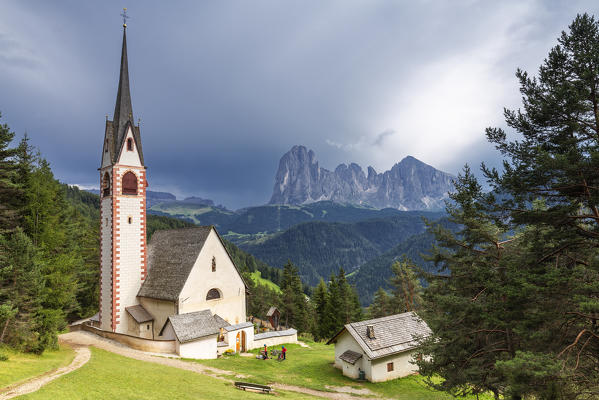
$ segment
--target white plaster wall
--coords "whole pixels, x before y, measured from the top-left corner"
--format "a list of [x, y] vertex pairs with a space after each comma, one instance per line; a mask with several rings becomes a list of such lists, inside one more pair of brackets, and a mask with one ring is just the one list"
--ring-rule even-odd
[[357, 377], [357, 366], [365, 370], [362, 366], [367, 363], [366, 357], [367, 357], [362, 349], [351, 335], [345, 330], [338, 338], [335, 344], [335, 358], [334, 363], [335, 367], [343, 370], [345, 375], [346, 369], [352, 369], [350, 368], [346, 368], [347, 365], [351, 365], [344, 361], [339, 358], [345, 351], [350, 350], [359, 353], [363, 355], [361, 359], [356, 362], [356, 379]]
[[[101, 201], [101, 222], [100, 231], [102, 243], [101, 254], [101, 286], [100, 303], [101, 301], [100, 326], [102, 330], [112, 330], [111, 326], [112, 320], [112, 197], [104, 197]], [[101, 175], [104, 176], [104, 170]]]
[[217, 335], [212, 335], [210, 336], [204, 337], [194, 341], [185, 343], [179, 343], [178, 348], [178, 354], [182, 357], [186, 358], [201, 359], [213, 359], [217, 358]]
[[[241, 278], [213, 228], [209, 234], [179, 297], [179, 314], [209, 309], [213, 314], [217, 314], [231, 324], [246, 322], [246, 310], [245, 287]], [[206, 301], [206, 295], [211, 288], [218, 288], [222, 294], [220, 299]], [[212, 256], [216, 257], [216, 271], [212, 272]]]
[[[418, 366], [410, 363], [410, 362], [416, 354], [416, 352], [408, 351], [372, 361], [372, 369], [370, 381], [375, 382], [379, 382], [402, 377], [413, 374], [418, 372]], [[394, 370], [390, 372], [387, 372], [387, 363], [392, 362], [394, 363]]]
[[[130, 127], [128, 129], [127, 136], [123, 143], [123, 148], [119, 150], [121, 151], [118, 163], [123, 165], [140, 167], [141, 165], [139, 155], [137, 150], [137, 146], [133, 137], [132, 131]], [[127, 141], [130, 137], [133, 141], [133, 151], [127, 151]]]
[[242, 339], [241, 332], [244, 331], [246, 335], [246, 350], [250, 350], [256, 348], [254, 345], [254, 330], [253, 325], [249, 327], [238, 330], [229, 332], [225, 332], [225, 340], [228, 345], [227, 347], [219, 348], [219, 351], [223, 352], [228, 349], [236, 351], [236, 343], [237, 333], [240, 333], [240, 350], [242, 349], [241, 340]]
[[265, 343], [269, 349], [272, 346], [277, 346], [290, 343], [297, 343], [297, 333], [287, 336], [277, 336], [265, 339], [257, 340], [254, 339], [252, 342], [252, 347], [249, 349], [262, 348]]
[[[118, 206], [117, 227], [118, 236], [116, 244], [116, 250], [118, 262], [118, 275], [119, 284], [117, 308], [118, 322], [116, 332], [121, 333], [127, 333], [127, 321], [124, 308], [138, 304], [136, 298], [142, 282], [142, 272], [144, 237], [142, 228], [145, 223], [144, 194], [132, 195], [122, 195], [122, 177], [126, 172], [131, 171], [137, 175], [138, 187], [142, 184], [143, 180], [139, 170], [119, 166], [114, 169], [117, 179], [116, 189]], [[127, 219], [131, 217], [131, 225]], [[141, 189], [137, 193], [144, 193]]]
[[176, 315], [176, 309], [174, 302], [155, 299], [139, 297], [138, 300], [140, 303], [148, 312], [154, 319], [154, 337], [163, 339], [159, 335], [161, 330], [169, 316]]

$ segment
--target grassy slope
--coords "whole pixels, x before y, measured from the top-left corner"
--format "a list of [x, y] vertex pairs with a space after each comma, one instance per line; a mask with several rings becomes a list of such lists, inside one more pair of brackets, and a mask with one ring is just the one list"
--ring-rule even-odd
[[250, 275], [252, 279], [256, 285], [261, 285], [269, 287], [269, 288], [274, 290], [278, 293], [282, 293], [280, 287], [276, 284], [269, 280], [261, 277], [261, 272], [258, 270], [254, 271]]
[[47, 350], [40, 356], [22, 353], [6, 348], [0, 349], [0, 353], [8, 355], [9, 361], [0, 361], [0, 389], [11, 384], [26, 380], [44, 373], [61, 367], [70, 364], [74, 356], [73, 350], [68, 347], [62, 347], [58, 350], [54, 351]]
[[[350, 386], [356, 388], [366, 388], [385, 397], [409, 399], [414, 400], [431, 400], [452, 399], [453, 397], [447, 394], [431, 390], [426, 385], [423, 378], [417, 375], [391, 381], [375, 384], [367, 382], [359, 383], [342, 375], [341, 371], [333, 367], [332, 362], [334, 358], [334, 347], [325, 345], [321, 343], [307, 342], [311, 348], [303, 348], [296, 344], [288, 344], [287, 361], [279, 362], [272, 360], [259, 360], [235, 355], [214, 360], [192, 361], [250, 376], [249, 380], [253, 382], [267, 384], [276, 382], [306, 387], [319, 390], [327, 390], [326, 386]], [[479, 399], [486, 399], [482, 395]], [[258, 352], [254, 349], [253, 354]]]
[[[92, 358], [88, 363], [79, 369], [54, 381], [36, 392], [19, 398], [24, 399], [152, 399], [160, 400], [170, 399], [194, 399], [227, 400], [233, 398], [264, 399], [264, 395], [255, 393], [243, 392], [234, 388], [232, 384], [208, 376], [197, 374], [193, 372], [127, 358], [92, 347]], [[287, 399], [298, 399], [311, 397], [289, 392], [282, 392], [279, 397]]]

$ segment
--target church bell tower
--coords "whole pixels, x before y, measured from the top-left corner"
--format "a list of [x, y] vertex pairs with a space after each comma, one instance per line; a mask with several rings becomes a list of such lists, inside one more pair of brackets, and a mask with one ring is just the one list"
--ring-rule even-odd
[[124, 22], [119, 82], [113, 121], [106, 120], [105, 133], [100, 171], [101, 223], [100, 233], [101, 237], [100, 322], [101, 329], [121, 333], [127, 333], [127, 320], [124, 308], [137, 304], [136, 296], [147, 274], [146, 241], [146, 168], [144, 163], [139, 125], [134, 124], [129, 83], [126, 35], [126, 24]]

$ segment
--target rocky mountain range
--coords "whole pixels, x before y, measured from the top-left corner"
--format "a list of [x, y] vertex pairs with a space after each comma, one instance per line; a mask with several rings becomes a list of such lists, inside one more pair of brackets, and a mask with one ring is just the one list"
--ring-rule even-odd
[[395, 208], [401, 210], [439, 210], [444, 208], [444, 201], [453, 186], [453, 176], [424, 163], [411, 156], [406, 157], [387, 171], [378, 174], [373, 167], [367, 167], [367, 173], [357, 164], [341, 164], [333, 171], [320, 167], [314, 152], [303, 146], [296, 145], [280, 159], [272, 196], [268, 204], [303, 204], [326, 200], [355, 204], [366, 204], [378, 208]]

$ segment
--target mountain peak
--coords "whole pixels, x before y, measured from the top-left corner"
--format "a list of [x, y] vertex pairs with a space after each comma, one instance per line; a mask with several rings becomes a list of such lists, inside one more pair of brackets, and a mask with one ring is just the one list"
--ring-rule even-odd
[[355, 163], [339, 164], [333, 172], [319, 166], [314, 152], [301, 145], [294, 145], [280, 160], [270, 204], [302, 204], [325, 200], [361, 205], [366, 204], [379, 208], [396, 208], [402, 210], [433, 210], [443, 208], [445, 198], [453, 186], [453, 176], [438, 170], [412, 156], [407, 156], [389, 170], [379, 174], [373, 167], [368, 167], [366, 176], [361, 166]]

